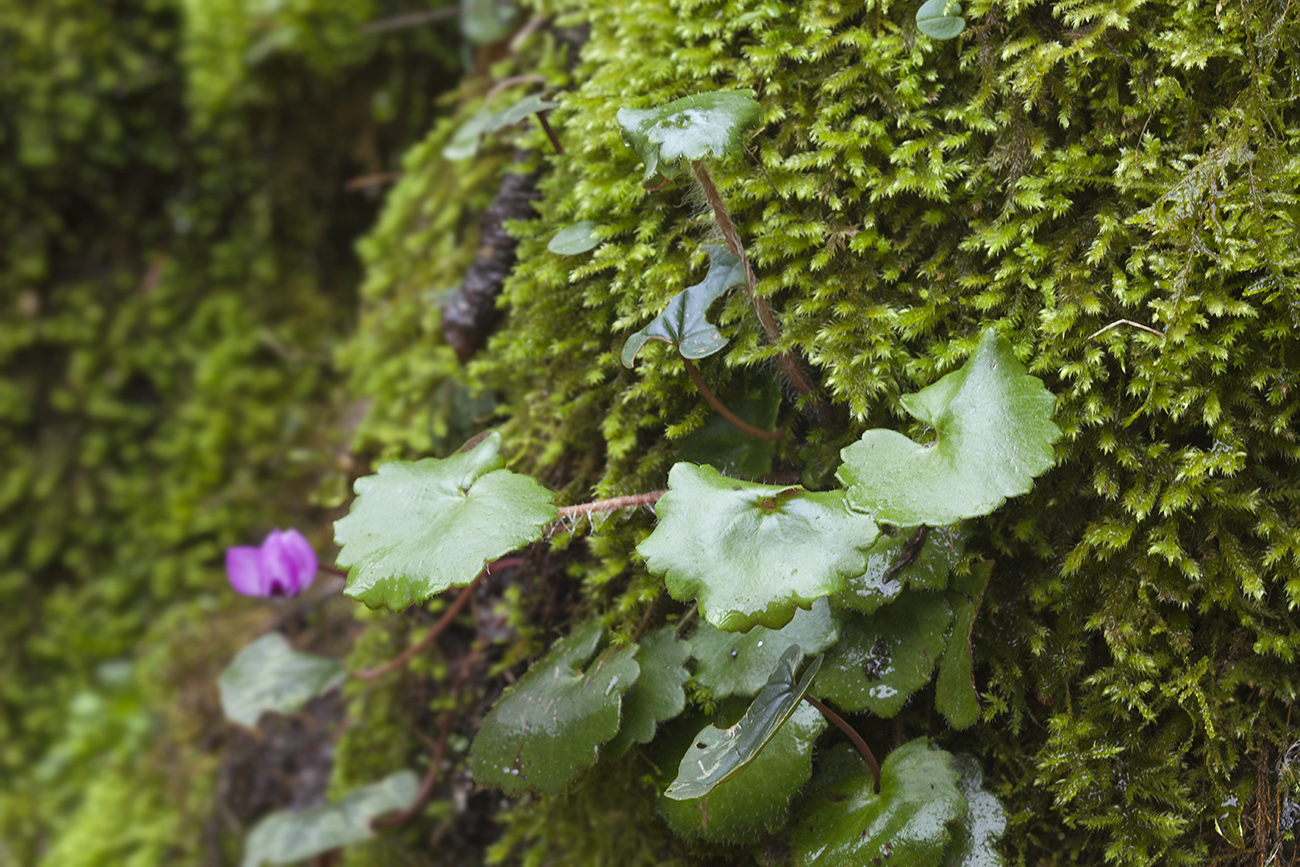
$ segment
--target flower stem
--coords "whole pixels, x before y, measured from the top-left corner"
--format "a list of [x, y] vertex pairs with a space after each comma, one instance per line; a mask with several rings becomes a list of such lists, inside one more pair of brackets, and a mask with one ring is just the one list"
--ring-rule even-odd
[[814, 706], [823, 716], [838, 727], [853, 743], [871, 770], [875, 780], [875, 787], [879, 792], [881, 781], [881, 775], [880, 768], [872, 752], [860, 734], [839, 715], [821, 702], [809, 695], [805, 694], [804, 699]]
[[[745, 275], [747, 293], [769, 341], [778, 345], [781, 335], [770, 306], [766, 299], [756, 293], [756, 279], [737, 230], [725, 203], [702, 162], [697, 160], [690, 164], [715, 215], [715, 219], [722, 231], [728, 250], [742, 262]], [[788, 352], [782, 352], [778, 359], [794, 387], [806, 397], [814, 391], [796, 361]]]
[[767, 431], [757, 427], [745, 421], [724, 405], [721, 401], [708, 387], [702, 376], [690, 359], [682, 355], [682, 360], [689, 377], [705, 399], [722, 417], [748, 435], [761, 439], [771, 441], [779, 441], [784, 435], [784, 430]]

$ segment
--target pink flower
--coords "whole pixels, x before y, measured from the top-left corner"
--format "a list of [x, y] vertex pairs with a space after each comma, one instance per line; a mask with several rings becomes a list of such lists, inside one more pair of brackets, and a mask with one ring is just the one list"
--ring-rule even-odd
[[229, 582], [236, 592], [250, 596], [293, 596], [310, 586], [314, 581], [318, 567], [317, 556], [305, 537], [295, 529], [284, 531], [276, 529], [269, 534], [260, 547], [242, 546], [232, 547], [226, 550], [226, 565]]

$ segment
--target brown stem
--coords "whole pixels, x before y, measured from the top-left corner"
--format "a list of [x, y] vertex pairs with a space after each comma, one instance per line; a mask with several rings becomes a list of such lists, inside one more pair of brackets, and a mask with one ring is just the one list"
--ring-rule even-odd
[[440, 733], [429, 768], [421, 784], [414, 802], [407, 810], [397, 814], [373, 820], [370, 826], [374, 829], [397, 826], [414, 817], [423, 807], [430, 795], [445, 756], [446, 747], [455, 717], [450, 711], [443, 714]]
[[353, 677], [362, 680], [374, 680], [403, 666], [426, 649], [448, 628], [471, 598], [482, 579], [494, 569], [499, 570], [516, 567], [522, 563], [522, 558], [504, 558], [487, 565], [461, 592], [427, 634], [396, 657], [378, 666], [352, 673]]
[[[747, 293], [770, 343], [779, 344], [781, 335], [770, 306], [766, 299], [756, 293], [756, 279], [735, 225], [723, 200], [702, 162], [697, 160], [690, 164], [715, 215], [715, 219], [722, 231], [728, 250], [743, 263]], [[796, 361], [788, 352], [782, 352], [779, 357], [782, 366], [791, 382], [800, 393], [807, 397], [814, 391]]]
[[742, 419], [724, 405], [708, 387], [700, 373], [690, 359], [682, 355], [682, 360], [688, 375], [707, 402], [726, 420], [750, 436], [770, 441], [779, 441], [784, 435], [784, 431], [779, 429], [775, 431], [766, 431], [751, 424]]
[[594, 512], [614, 511], [625, 508], [631, 508], [654, 504], [665, 494], [666, 490], [659, 490], [640, 494], [623, 496], [587, 503], [558, 507], [558, 518], [563, 519], [589, 516]]
[[548, 137], [557, 155], [564, 155], [564, 149], [545, 115], [545, 112], [537, 112], [536, 116], [540, 125]]
[[853, 743], [874, 775], [876, 791], [880, 790], [881, 778], [880, 767], [866, 742], [854, 728], [835, 712], [812, 696], [805, 694], [804, 699], [814, 706], [824, 717], [836, 725]]
[[459, 8], [453, 7], [434, 10], [401, 14], [369, 22], [358, 28], [358, 32], [363, 34], [372, 35], [420, 26], [456, 17], [459, 13]]

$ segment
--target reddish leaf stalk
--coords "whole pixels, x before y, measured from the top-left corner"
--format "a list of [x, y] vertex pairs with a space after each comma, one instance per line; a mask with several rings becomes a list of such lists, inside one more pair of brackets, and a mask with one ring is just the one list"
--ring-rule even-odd
[[415, 800], [408, 809], [400, 813], [374, 820], [370, 823], [373, 829], [396, 826], [405, 822], [417, 815], [429, 798], [445, 756], [446, 746], [455, 718], [451, 712], [445, 712], [442, 716], [441, 730], [430, 765], [422, 781]]
[[738, 416], [722, 403], [720, 399], [709, 389], [704, 379], [690, 359], [682, 355], [682, 360], [689, 377], [704, 398], [723, 418], [748, 435], [761, 439], [771, 441], [779, 441], [784, 435], [784, 430], [767, 431], [750, 424]]
[[873, 773], [876, 791], [880, 791], [881, 779], [881, 773], [879, 765], [869, 747], [859, 733], [846, 721], [835, 712], [812, 696], [805, 694], [803, 698], [812, 705], [827, 719], [836, 725], [853, 743]]

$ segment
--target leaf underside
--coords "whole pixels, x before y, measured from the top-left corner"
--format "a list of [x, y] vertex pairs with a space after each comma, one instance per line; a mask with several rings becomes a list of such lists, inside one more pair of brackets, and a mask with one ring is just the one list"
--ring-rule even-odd
[[499, 455], [500, 435], [494, 432], [472, 450], [443, 459], [428, 458], [415, 462], [394, 461], [381, 466], [376, 474], [356, 481], [357, 496], [348, 515], [335, 523], [335, 541], [342, 547], [337, 563], [350, 567], [345, 594], [375, 608], [384, 605], [398, 611], [451, 587], [470, 584], [487, 562], [542, 538], [545, 527], [557, 518], [551, 493], [529, 477], [506, 470]]
[[338, 683], [346, 676], [346, 668], [337, 661], [293, 650], [283, 635], [273, 632], [261, 637], [241, 650], [217, 679], [223, 711], [228, 719], [248, 727], [255, 727], [262, 713], [266, 711], [289, 713], [296, 711], [312, 698]]
[[1051, 419], [1055, 400], [1038, 379], [1028, 375], [1006, 341], [990, 329], [985, 331], [971, 358], [962, 367], [924, 389], [900, 399], [907, 412], [935, 429], [936, 441], [923, 446], [891, 430], [872, 430], [842, 452], [844, 462], [837, 474], [854, 508], [872, 513], [879, 522], [901, 526], [953, 524], [963, 519], [991, 513], [1009, 497], [1028, 493], [1035, 478], [1054, 465], [1053, 445], [1061, 433]]
[[710, 259], [709, 270], [703, 282], [689, 287], [672, 298], [663, 312], [644, 328], [630, 336], [625, 343], [621, 355], [622, 363], [627, 367], [632, 367], [641, 348], [650, 340], [659, 340], [676, 346], [684, 358], [699, 359], [716, 353], [726, 345], [727, 341], [713, 324], [706, 319], [709, 306], [726, 291], [745, 282], [744, 268], [739, 259], [723, 247], [716, 245], [704, 245]]
[[697, 599], [701, 615], [712, 625], [727, 631], [744, 631], [756, 625], [779, 628], [789, 622], [798, 608], [808, 608], [817, 599], [842, 589], [848, 577], [861, 574], [865, 566], [864, 552], [877, 538], [877, 527], [867, 515], [849, 509], [842, 492], [813, 493], [798, 487], [762, 485], [726, 478], [712, 468], [678, 462], [669, 474], [669, 491], [656, 504], [660, 524], [637, 548], [652, 573], [664, 575], [669, 592], [678, 601]]
[[625, 137], [645, 164], [645, 179], [650, 179], [658, 172], [667, 177], [674, 175], [679, 160], [695, 161], [708, 157], [721, 158], [729, 152], [739, 152], [742, 132], [760, 122], [762, 115], [761, 106], [746, 92], [731, 91], [705, 93], [676, 100], [649, 110], [622, 108], [615, 115]]

